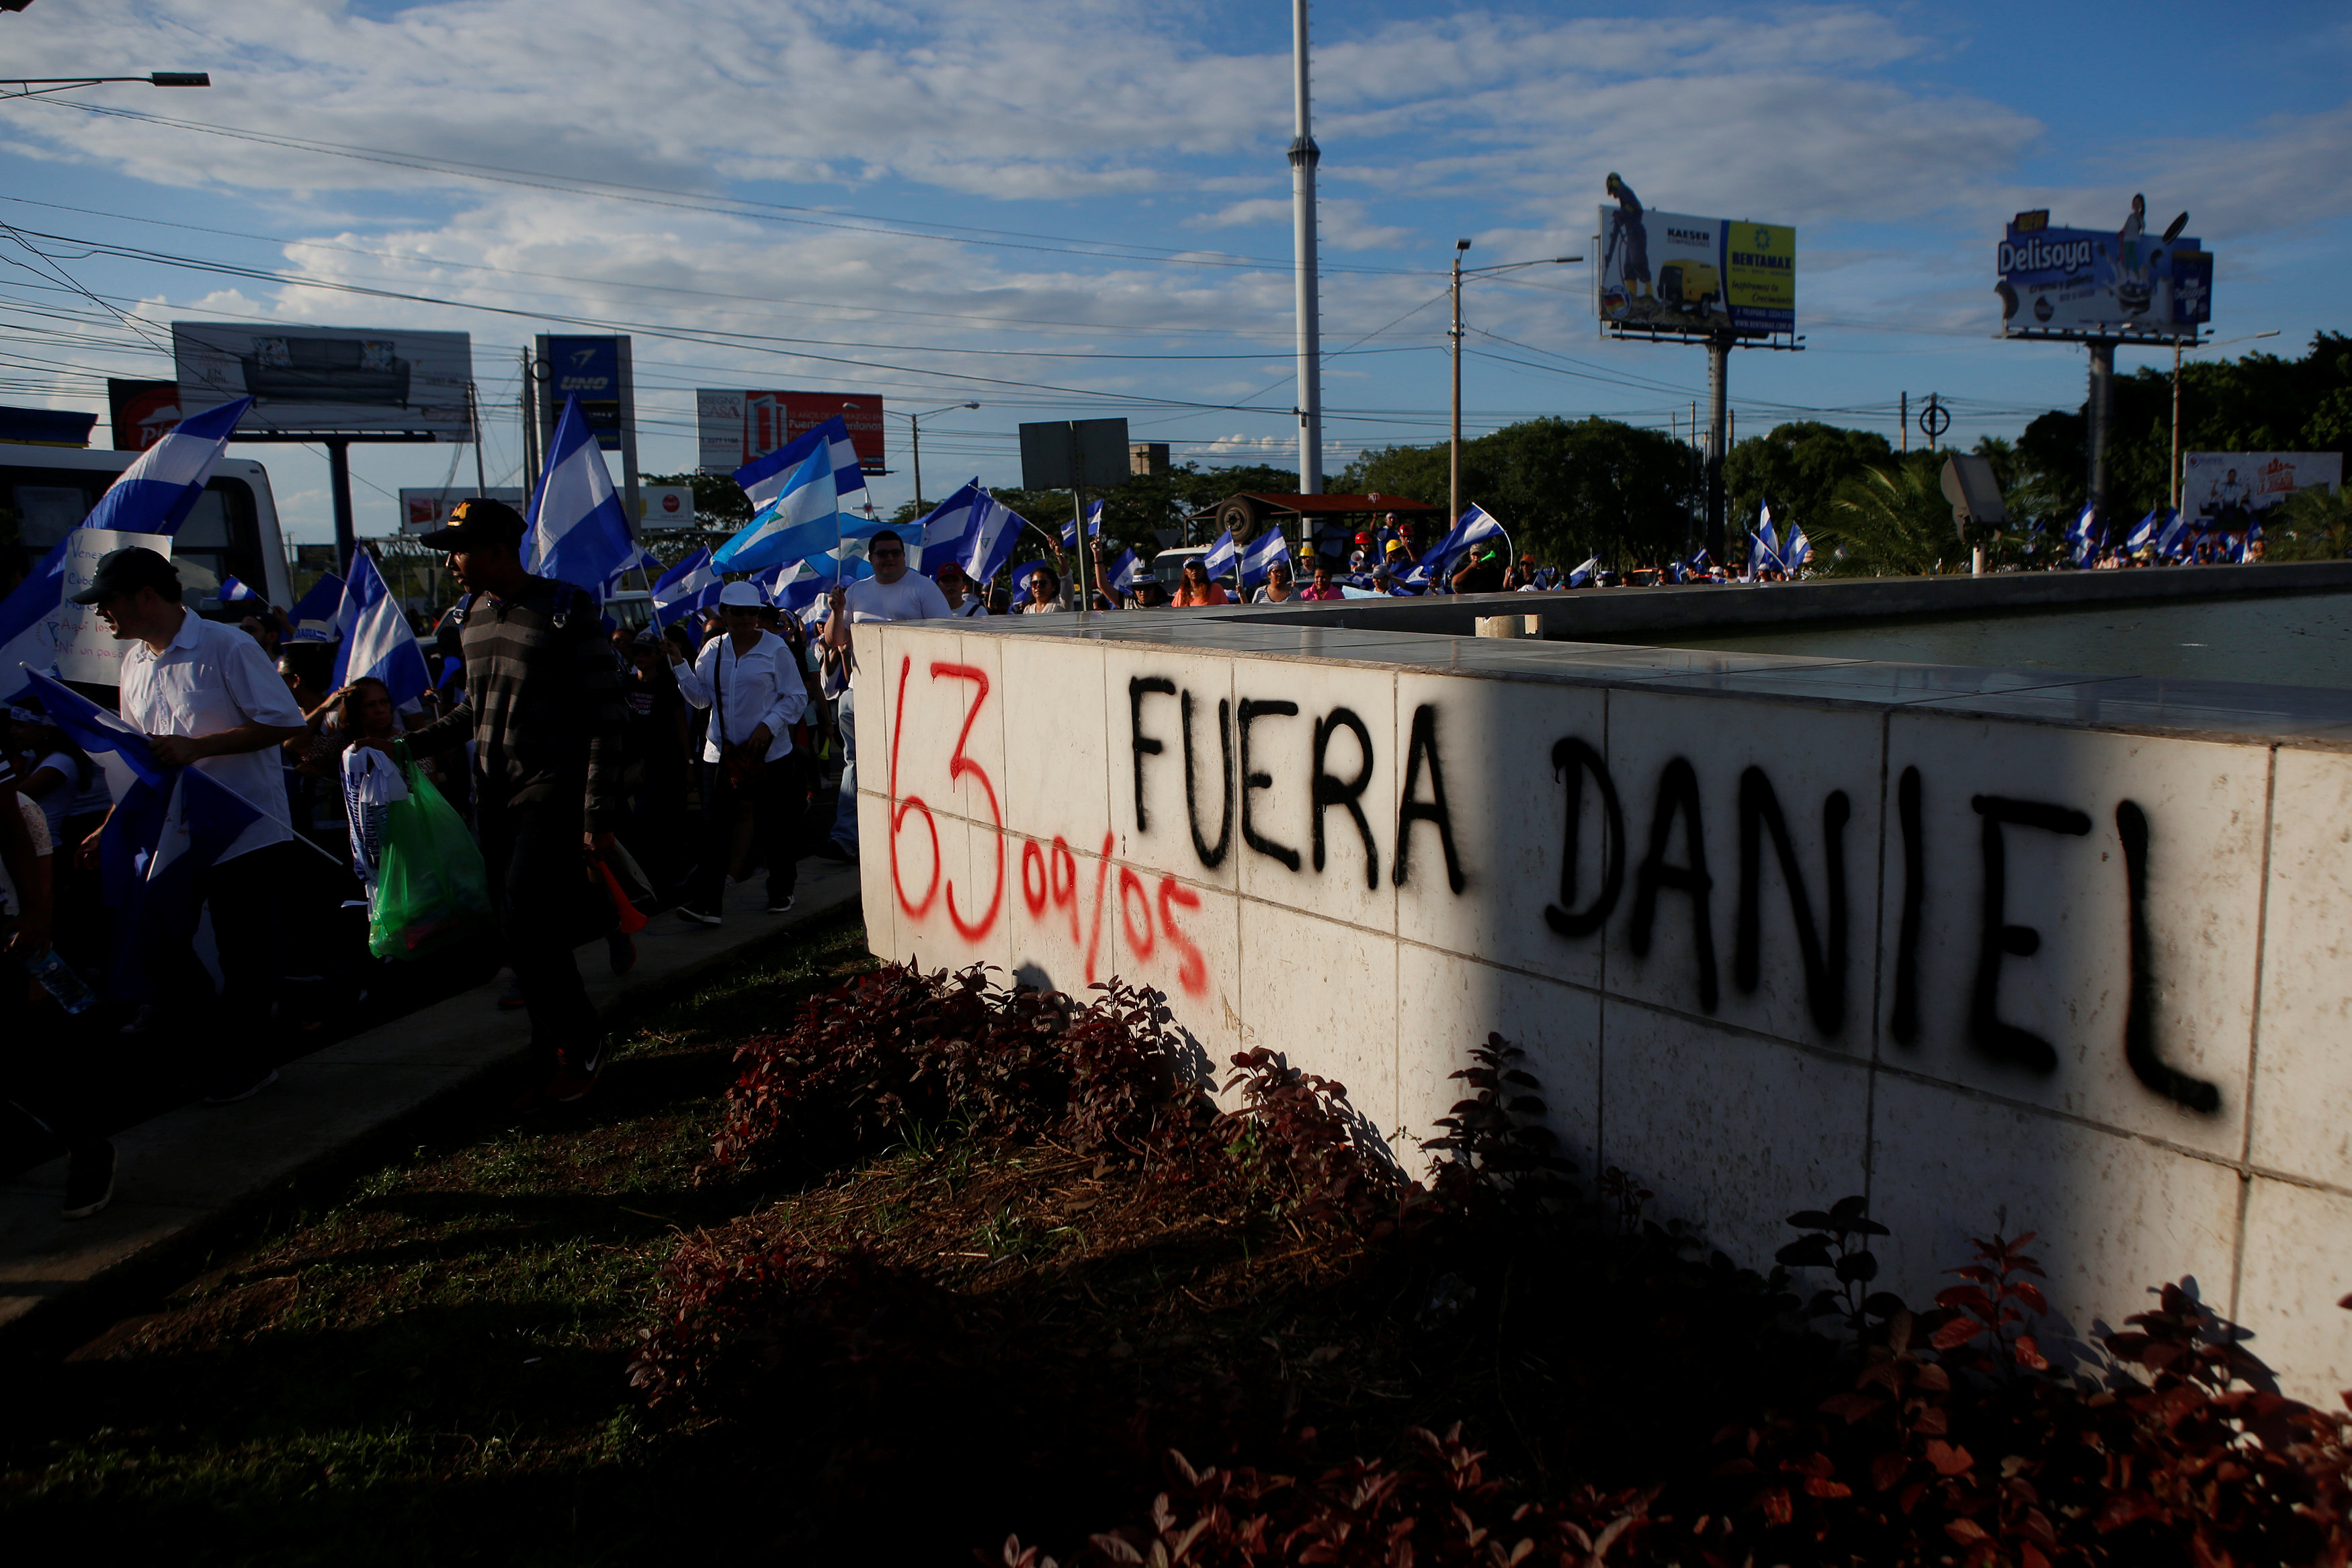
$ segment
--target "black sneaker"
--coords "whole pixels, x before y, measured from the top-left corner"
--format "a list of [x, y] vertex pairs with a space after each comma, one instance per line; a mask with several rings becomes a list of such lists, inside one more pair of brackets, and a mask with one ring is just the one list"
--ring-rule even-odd
[[721, 918], [718, 914], [702, 911], [689, 904], [682, 904], [677, 907], [677, 913], [679, 918], [687, 922], [709, 926], [716, 926], [721, 925]]
[[69, 1220], [89, 1218], [108, 1207], [113, 1195], [117, 1157], [111, 1142], [102, 1141], [87, 1149], [77, 1148], [71, 1155], [61, 1214]]
[[791, 895], [786, 895], [779, 900], [771, 900], [764, 912], [770, 915], [781, 915], [789, 913], [795, 907], [795, 898]]
[[208, 1105], [225, 1105], [238, 1103], [252, 1097], [279, 1081], [277, 1069], [268, 1068], [256, 1074], [238, 1074], [217, 1082], [202, 1098], [202, 1103]]

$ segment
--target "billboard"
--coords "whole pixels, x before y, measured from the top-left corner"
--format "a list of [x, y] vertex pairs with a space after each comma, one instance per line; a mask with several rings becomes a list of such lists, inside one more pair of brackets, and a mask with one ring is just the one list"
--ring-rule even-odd
[[640, 532], [689, 529], [698, 527], [693, 491], [689, 486], [647, 485], [640, 488]]
[[501, 502], [520, 512], [525, 508], [525, 491], [519, 487], [494, 487], [483, 492], [470, 487], [402, 487], [399, 492], [401, 517], [399, 533], [413, 536], [430, 532], [445, 525], [450, 512], [458, 502], [478, 496]]
[[842, 416], [864, 473], [887, 473], [885, 464], [884, 400], [879, 395], [773, 391], [747, 392], [697, 390], [699, 469], [706, 474], [729, 475], [754, 458], [771, 453], [829, 418]]
[[172, 326], [181, 410], [187, 416], [249, 393], [257, 402], [239, 431], [247, 439], [267, 433], [292, 439], [342, 434], [408, 434], [420, 439], [468, 442], [472, 437], [467, 392], [472, 378], [469, 335], [462, 332], [296, 327], [273, 324], [174, 322]]
[[2182, 510], [2200, 531], [2242, 532], [2299, 489], [2317, 487], [2335, 489], [2341, 486], [2343, 458], [2339, 453], [2189, 453], [2183, 458]]
[[1998, 293], [2002, 304], [2002, 335], [2193, 337], [2210, 319], [2214, 260], [2194, 237], [2181, 236], [2169, 243], [2143, 233], [2049, 227], [2038, 213], [2011, 222], [1997, 250]]
[[176, 382], [109, 378], [108, 384], [113, 450], [142, 452], [152, 446], [180, 422], [181, 416], [179, 389]]
[[602, 451], [622, 451], [626, 430], [634, 416], [624, 365], [625, 338], [612, 336], [548, 336], [540, 339], [541, 359], [546, 369], [541, 380], [545, 390], [546, 432], [550, 438], [568, 398], [576, 397]]
[[1631, 329], [1705, 332], [1727, 330], [1741, 336], [1764, 336], [1794, 330], [1794, 227], [1605, 205], [1601, 208], [1601, 265], [1597, 272], [1598, 311], [1603, 320]]

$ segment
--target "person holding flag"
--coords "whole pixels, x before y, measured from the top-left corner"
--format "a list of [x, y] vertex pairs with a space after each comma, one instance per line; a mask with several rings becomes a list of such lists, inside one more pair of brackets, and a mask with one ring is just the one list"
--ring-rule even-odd
[[466, 705], [406, 737], [413, 756], [430, 758], [473, 742], [477, 826], [507, 953], [530, 1018], [533, 1051], [550, 1076], [534, 1099], [572, 1102], [593, 1091], [605, 1064], [600, 1029], [573, 957], [584, 857], [604, 855], [628, 813], [622, 779], [627, 716], [616, 656], [602, 629], [597, 604], [587, 588], [531, 574], [521, 562], [528, 525], [513, 508], [490, 498], [461, 500], [444, 527], [421, 537], [426, 547], [447, 551], [447, 565], [467, 596], [460, 604]]
[[848, 685], [837, 699], [835, 723], [843, 739], [844, 759], [835, 823], [824, 854], [845, 862], [856, 860], [856, 737], [855, 713], [856, 674], [851, 627], [859, 622], [948, 618], [952, 612], [935, 581], [909, 570], [907, 545], [896, 531], [886, 528], [870, 536], [866, 555], [873, 575], [844, 585], [836, 583], [827, 594], [829, 609], [822, 641], [848, 668]]
[[[308, 733], [304, 716], [258, 643], [235, 626], [206, 621], [185, 609], [181, 580], [168, 559], [152, 550], [132, 546], [102, 556], [88, 587], [70, 598], [95, 610], [116, 641], [128, 643], [121, 664], [118, 711], [121, 721], [144, 737], [154, 763], [163, 769], [195, 768], [239, 798], [256, 815], [196, 877], [197, 899], [210, 909], [222, 983], [218, 994], [190, 946], [138, 955], [140, 967], [155, 976], [173, 1006], [194, 1004], [194, 1024], [184, 1031], [187, 1057], [204, 1077], [205, 1103], [218, 1105], [246, 1099], [276, 1081], [276, 1069], [257, 1049], [277, 999], [280, 973], [280, 890], [290, 878], [293, 832], [276, 750], [282, 742]], [[84, 865], [97, 865], [120, 804], [79, 848]]]

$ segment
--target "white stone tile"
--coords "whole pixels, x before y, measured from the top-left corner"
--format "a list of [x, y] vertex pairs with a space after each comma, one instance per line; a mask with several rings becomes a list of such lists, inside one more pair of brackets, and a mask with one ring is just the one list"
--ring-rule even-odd
[[1108, 978], [1116, 971], [1116, 867], [1104, 857], [1102, 837], [1087, 846], [1024, 839], [1007, 841], [1009, 960], [1012, 975], [1024, 984], [1046, 984], [1085, 1000], [1093, 981]]
[[1098, 848], [1112, 821], [1112, 778], [1108, 765], [1103, 644], [1092, 639], [1044, 641], [1014, 637], [1000, 643], [1005, 776], [1001, 785], [1007, 821], [1027, 835], [1049, 840], [1058, 834], [1072, 845]]
[[889, 812], [887, 798], [876, 790], [859, 789], [856, 805], [860, 854], [856, 868], [859, 875], [861, 912], [868, 951], [886, 960], [902, 960], [908, 956], [898, 945], [896, 920], [897, 912], [887, 856], [884, 852]]
[[1881, 1072], [1875, 1094], [1873, 1215], [1894, 1232], [1876, 1245], [1884, 1285], [1920, 1308], [1952, 1281], [1947, 1270], [1972, 1260], [1971, 1238], [2035, 1233], [2027, 1249], [2048, 1271], [2043, 1287], [2060, 1327], [2080, 1340], [2150, 1305], [2147, 1288], [2193, 1275], [2204, 1299], [2226, 1311], [2236, 1225], [2238, 1177], [2230, 1167], [2129, 1137]]
[[1179, 1031], [1198, 1052], [1198, 1063], [1218, 1085], [1231, 1071], [1233, 1055], [1242, 1048], [1238, 901], [1234, 894], [1120, 863], [1111, 869], [1112, 901], [1106, 928], [1114, 941], [1113, 972], [1127, 984], [1150, 986], [1165, 996]]
[[2345, 1048], [2352, 1034], [2352, 754], [2284, 748], [2276, 753], [2261, 1010], [2254, 1064], [2250, 1156], [2253, 1165], [2352, 1187], [2352, 1051]]
[[[1876, 715], [1784, 704], [1675, 695], [1646, 689], [1608, 693], [1609, 763], [1626, 816], [1625, 887], [1608, 926], [1607, 988], [1611, 993], [1862, 1056], [1869, 1052], [1876, 900], [1882, 719]], [[1743, 900], [1742, 797], [1748, 768], [1760, 769], [1794, 851], [1823, 971], [1818, 997], [1802, 955], [1794, 900], [1764, 816], [1758, 825], [1754, 989], [1741, 985], [1739, 914]], [[1706, 882], [1704, 894], [1661, 881], [1647, 929], [1647, 953], [1636, 953], [1643, 874], [1663, 814], [1669, 818], [1658, 864], [1671, 873], [1696, 871], [1689, 810], [1669, 783], [1685, 779], [1695, 789]], [[1841, 834], [1846, 958], [1836, 965], [1828, 815], [1839, 795], [1846, 820]]]
[[[1394, 731], [1394, 677], [1391, 673], [1287, 660], [1244, 658], [1234, 664], [1235, 772], [1238, 800], [1234, 852], [1242, 894], [1385, 933], [1395, 929], [1396, 888], [1393, 881], [1394, 795], [1400, 761]], [[1324, 772], [1344, 789], [1364, 779], [1359, 800], [1371, 841], [1369, 850], [1350, 811], [1335, 805], [1321, 811], [1325, 862], [1318, 870], [1314, 857], [1316, 740], [1319, 729], [1325, 735]]]
[[[1916, 1040], [1888, 1023], [1882, 1059], [1904, 1068], [2228, 1156], [2240, 1154], [2246, 1106], [2268, 760], [2264, 747], [1899, 714], [1890, 720], [1881, 1006], [1891, 1021], [1901, 998], [1900, 951], [1906, 875], [1901, 806], [1904, 771], [1918, 768], [1921, 839]], [[2146, 1082], [2126, 1059], [2132, 986], [2130, 890], [2118, 809], [2128, 800], [2143, 813], [2147, 827], [2147, 918], [2154, 1061], [2215, 1087], [2219, 1109], [2200, 1112]], [[2047, 1044], [2042, 1066], [1994, 1054], [1976, 1003], [1988, 909], [1981, 799], [2059, 809], [2082, 833], [2008, 822], [2001, 827], [2002, 924], [2026, 931], [2000, 949], [1993, 1019]]]
[[[1398, 677], [1398, 739], [1409, 746], [1415, 714], [1431, 708], [1446, 789], [1446, 806], [1465, 885], [1454, 892], [1433, 825], [1416, 823], [1411, 877], [1398, 891], [1399, 935], [1416, 942], [1595, 988], [1601, 982], [1603, 942], [1598, 931], [1579, 934], [1553, 929], [1547, 909], [1570, 916], [1592, 909], [1601, 884], [1606, 819], [1601, 789], [1587, 773], [1572, 780], [1554, 765], [1555, 749], [1575, 742], [1603, 754], [1605, 695], [1601, 689], [1550, 686], [1469, 677], [1409, 674]], [[1580, 800], [1573, 907], [1559, 904], [1570, 783], [1577, 784]], [[1414, 794], [1424, 804], [1433, 800], [1425, 768]]]
[[2279, 1374], [2284, 1392], [2324, 1408], [2341, 1410], [2339, 1393], [2352, 1387], [2352, 1313], [2336, 1305], [2351, 1281], [2345, 1239], [2352, 1235], [2352, 1197], [2255, 1176], [2248, 1197], [2235, 1319], [2255, 1332], [2248, 1347]]
[[1696, 1226], [1710, 1243], [1745, 1266], [1769, 1270], [1773, 1251], [1795, 1237], [1783, 1219], [1795, 1209], [1822, 1206], [1864, 1190], [1864, 1162], [1868, 1109], [1867, 1065], [1740, 1033], [1707, 1030], [1685, 1017], [1612, 998], [1603, 1001], [1601, 1158], [1629, 1172], [1657, 1195], [1646, 1213], [1653, 1219], [1680, 1218]]
[[1343, 1082], [1353, 1105], [1389, 1137], [1398, 1131], [1395, 940], [1244, 898], [1239, 909], [1240, 1031], [1244, 1048], [1270, 1048], [1297, 1067]]
[[[1103, 683], [1109, 787], [1108, 813], [1120, 859], [1190, 883], [1233, 889], [1236, 884], [1242, 854], [1231, 789], [1220, 800], [1232, 745], [1231, 709], [1235, 660], [1226, 653], [1118, 643], [1105, 647]], [[1191, 698], [1192, 747], [1188, 805], [1184, 703]], [[1224, 737], [1219, 736], [1221, 704], [1224, 710]]]
[[889, 818], [879, 822], [880, 845], [861, 844], [861, 859], [880, 864], [898, 946], [919, 955], [925, 967], [961, 967], [984, 956], [961, 936], [949, 913], [947, 889], [957, 886], [960, 904], [970, 897], [971, 827], [963, 818], [941, 811], [928, 811], [912, 799], [901, 799]]
[[1472, 1065], [1471, 1051], [1495, 1032], [1527, 1053], [1518, 1065], [1539, 1081], [1534, 1092], [1547, 1107], [1543, 1122], [1560, 1141], [1558, 1151], [1579, 1166], [1578, 1181], [1590, 1192], [1598, 1172], [1601, 1076], [1600, 1000], [1595, 993], [1401, 942], [1397, 960], [1400, 1118], [1406, 1138], [1397, 1149], [1410, 1170], [1422, 1175], [1427, 1162], [1415, 1145], [1440, 1134], [1437, 1120], [1475, 1092], [1450, 1075]]

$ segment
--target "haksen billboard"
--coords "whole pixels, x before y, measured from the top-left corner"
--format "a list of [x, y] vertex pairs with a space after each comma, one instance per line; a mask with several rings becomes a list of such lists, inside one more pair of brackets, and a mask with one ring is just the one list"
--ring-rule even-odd
[[2210, 319], [2214, 260], [2195, 237], [2164, 238], [2142, 233], [2136, 216], [2116, 232], [2048, 227], [2045, 214], [2024, 214], [2010, 224], [1996, 253], [2003, 335], [2192, 337]]
[[1601, 208], [1601, 265], [1598, 274], [1599, 312], [1603, 320], [1636, 330], [1729, 331], [1743, 336], [1764, 336], [1794, 330], [1794, 229], [1790, 226], [1642, 210], [1634, 204]]

